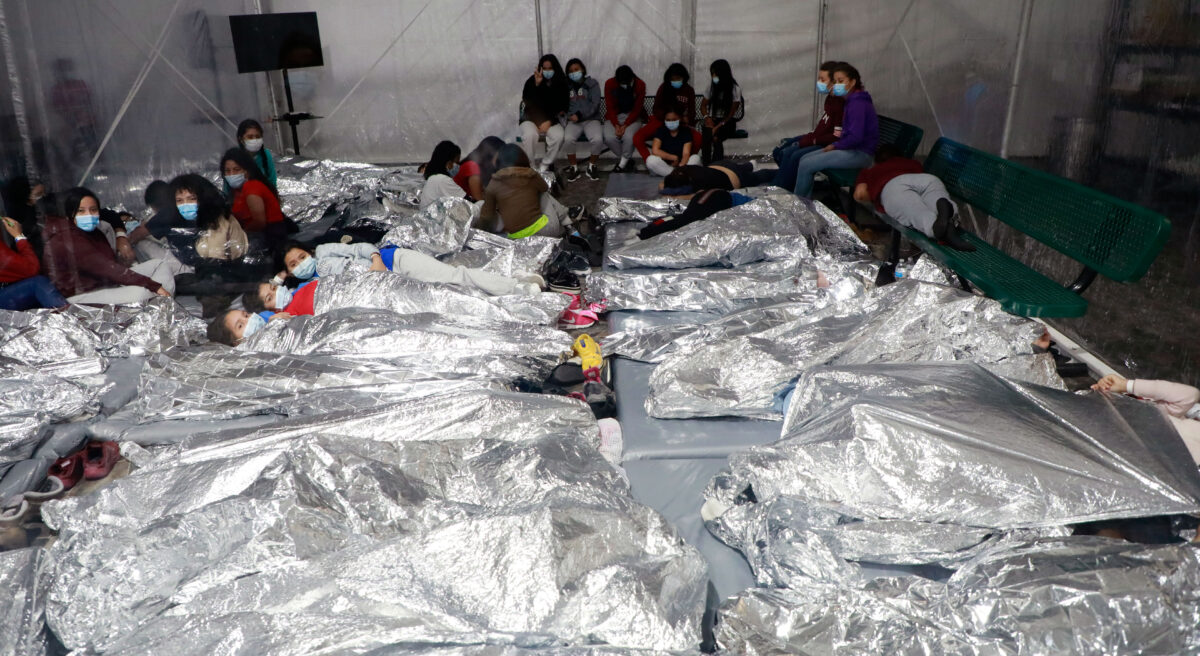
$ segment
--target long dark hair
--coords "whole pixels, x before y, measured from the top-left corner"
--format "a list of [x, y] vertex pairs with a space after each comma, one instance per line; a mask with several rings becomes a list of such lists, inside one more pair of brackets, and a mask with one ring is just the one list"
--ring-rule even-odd
[[240, 122], [237, 128], [236, 138], [239, 145], [243, 145], [244, 136], [247, 131], [252, 128], [256, 128], [259, 132], [265, 136], [265, 132], [261, 124], [257, 120], [248, 118]]
[[848, 63], [844, 62], [839, 62], [831, 72], [835, 74], [840, 72], [855, 82], [855, 90], [865, 90], [865, 86], [862, 80], [859, 72], [855, 67]]
[[497, 170], [513, 167], [530, 167], [530, 161], [523, 148], [516, 144], [506, 144], [501, 149], [497, 156]]
[[[579, 65], [585, 79], [587, 76], [587, 70], [586, 66], [581, 59], [577, 58], [571, 58], [567, 63], [566, 68], [568, 72], [572, 65], [577, 64]], [[580, 83], [582, 85], [582, 79]]]
[[496, 156], [505, 143], [502, 139], [496, 136], [487, 136], [478, 145], [464, 160], [476, 163], [480, 168], [481, 183], [485, 188], [496, 169]]
[[461, 149], [457, 145], [450, 141], [441, 141], [436, 145], [430, 158], [425, 167], [424, 176], [427, 179], [437, 174], [448, 175], [447, 164], [455, 159], [460, 157], [461, 153]]
[[545, 54], [539, 60], [538, 69], [543, 68], [544, 62], [550, 62], [554, 71], [554, 76], [549, 80], [545, 80], [553, 87], [565, 90], [567, 81], [564, 70], [556, 56], [553, 54]]
[[75, 187], [68, 190], [62, 194], [62, 209], [65, 217], [69, 220], [73, 220], [83, 199], [89, 197], [95, 198], [99, 206], [99, 196], [86, 187]]
[[227, 161], [232, 161], [237, 164], [246, 171], [247, 180], [255, 180], [264, 184], [268, 188], [278, 201], [278, 192], [274, 185], [270, 183], [249, 152], [248, 153], [240, 146], [227, 150], [220, 161], [219, 172], [223, 177], [224, 173], [224, 166]]
[[690, 75], [683, 63], [675, 62], [668, 67], [664, 73], [663, 78], [663, 84], [669, 85], [672, 77], [680, 76], [685, 87], [690, 83]]
[[631, 67], [623, 64], [616, 69], [614, 77], [619, 85], [624, 84], [633, 84], [637, 77]]
[[710, 74], [718, 78], [719, 82], [713, 83], [713, 90], [710, 102], [728, 114], [732, 108], [733, 102], [733, 88], [737, 84], [728, 61], [724, 59], [716, 59], [710, 66]]
[[208, 230], [218, 226], [220, 218], [227, 215], [228, 210], [225, 199], [218, 188], [207, 179], [197, 174], [191, 173], [178, 176], [170, 182], [172, 196], [181, 191], [189, 191], [197, 197], [198, 211], [196, 223], [198, 230]]

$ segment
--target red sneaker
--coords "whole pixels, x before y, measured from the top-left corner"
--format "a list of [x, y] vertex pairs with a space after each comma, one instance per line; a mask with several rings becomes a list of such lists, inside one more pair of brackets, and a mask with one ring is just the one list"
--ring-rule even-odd
[[84, 451], [78, 451], [55, 461], [48, 471], [48, 477], [53, 477], [58, 479], [62, 482], [64, 490], [70, 490], [84, 478]]
[[108, 441], [89, 441], [84, 450], [84, 477], [88, 480], [97, 480], [106, 477], [120, 459], [119, 447], [116, 442]]
[[559, 320], [558, 325], [559, 329], [569, 330], [580, 329], [589, 327], [595, 324], [599, 318], [595, 313], [589, 310], [573, 310], [567, 309], [562, 315]]

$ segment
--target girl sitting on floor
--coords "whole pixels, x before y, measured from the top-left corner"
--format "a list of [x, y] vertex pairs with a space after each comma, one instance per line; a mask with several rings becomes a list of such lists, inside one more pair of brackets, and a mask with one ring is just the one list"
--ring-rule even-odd
[[454, 178], [459, 172], [459, 166], [461, 151], [457, 145], [449, 141], [443, 141], [438, 143], [425, 167], [424, 174], [426, 181], [421, 191], [419, 199], [419, 208], [423, 210], [439, 199], [445, 197], [463, 198], [467, 193], [455, 182]]

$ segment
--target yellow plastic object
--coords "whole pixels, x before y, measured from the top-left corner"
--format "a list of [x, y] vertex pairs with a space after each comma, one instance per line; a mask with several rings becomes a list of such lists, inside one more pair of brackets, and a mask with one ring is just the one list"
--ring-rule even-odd
[[590, 369], [599, 369], [603, 364], [603, 357], [601, 349], [598, 343], [589, 334], [582, 334], [575, 341], [573, 347], [573, 352], [581, 359], [581, 367], [585, 372]]

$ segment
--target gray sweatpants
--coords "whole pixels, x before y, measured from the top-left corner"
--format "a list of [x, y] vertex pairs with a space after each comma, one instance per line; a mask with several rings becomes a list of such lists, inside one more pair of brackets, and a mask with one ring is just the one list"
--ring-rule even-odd
[[[599, 120], [590, 120], [581, 122], [567, 122], [564, 131], [564, 137], [569, 149], [573, 143], [578, 155], [591, 157], [600, 153], [604, 147], [602, 124]], [[575, 143], [581, 134], [586, 135], [587, 141], [586, 147]]]
[[[545, 168], [551, 166], [557, 158], [563, 144], [565, 132], [563, 127], [558, 122], [552, 122], [551, 126], [546, 133], [546, 152], [540, 168]], [[532, 165], [537, 166], [535, 151], [539, 136], [537, 126], [531, 121], [523, 121], [519, 126], [521, 137], [521, 146], [525, 151]]]
[[950, 198], [942, 182], [934, 175], [923, 173], [900, 175], [888, 182], [881, 191], [881, 201], [886, 213], [901, 224], [919, 231], [933, 238], [933, 225], [937, 217], [937, 200], [942, 199], [950, 200], [956, 214], [957, 207]]
[[[127, 304], [145, 302], [156, 294], [140, 286], [119, 286], [110, 288], [99, 289], [69, 297], [67, 300], [72, 303], [95, 304]], [[174, 295], [175, 287], [174, 276], [179, 273], [181, 265], [176, 258], [168, 259], [153, 259], [135, 265], [129, 268], [135, 272], [146, 276], [157, 282], [170, 293]]]
[[[603, 127], [604, 141], [613, 154], [623, 158], [631, 158], [634, 152], [633, 137], [642, 126], [642, 122], [635, 122], [626, 127], [623, 137], [619, 138], [616, 135], [616, 129], [611, 123], [605, 122]], [[622, 124], [629, 115], [620, 113], [617, 118]]]
[[397, 249], [394, 253], [392, 272], [423, 282], [438, 283], [452, 283], [479, 289], [490, 295], [496, 296], [517, 294], [522, 295], [531, 295], [540, 293], [540, 288], [535, 284], [500, 275], [479, 269], [474, 269], [446, 264], [426, 254], [407, 249]]

